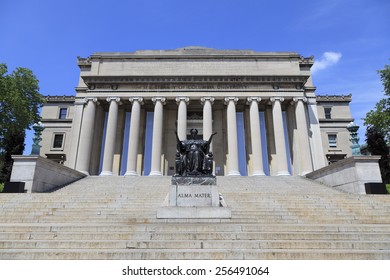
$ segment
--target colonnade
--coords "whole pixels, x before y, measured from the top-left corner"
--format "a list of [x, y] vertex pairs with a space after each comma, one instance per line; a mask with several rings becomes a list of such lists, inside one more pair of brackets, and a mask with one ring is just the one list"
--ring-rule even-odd
[[[93, 137], [93, 131], [97, 102], [97, 98], [86, 98], [81, 122], [82, 124], [77, 152], [76, 169], [89, 175]], [[299, 151], [295, 154], [299, 155], [299, 174], [303, 175], [313, 170], [313, 166], [309, 140], [308, 122], [305, 107], [306, 97], [295, 97], [290, 101], [294, 108], [298, 137], [293, 141], [298, 141], [296, 146]], [[265, 101], [272, 103], [272, 117], [274, 132], [274, 144], [276, 156], [276, 163], [272, 174], [279, 175], [289, 175], [286, 147], [286, 138], [283, 121], [282, 105], [284, 97], [272, 97]], [[239, 97], [227, 97], [223, 99], [226, 108], [227, 144], [228, 152], [226, 176], [240, 176], [239, 170], [237, 132], [236, 107]], [[246, 97], [246, 103], [249, 107], [249, 114], [252, 157], [252, 176], [265, 175], [264, 170], [259, 112], [259, 102], [263, 100], [259, 97]], [[108, 176], [113, 174], [113, 164], [118, 118], [118, 109], [122, 99], [118, 97], [109, 97], [105, 99], [109, 104], [108, 114], [104, 145], [101, 176]], [[138, 175], [136, 170], [140, 131], [141, 107], [144, 101], [144, 97], [132, 97], [127, 99], [131, 102], [131, 119], [130, 123], [126, 176]], [[161, 176], [161, 158], [163, 143], [163, 108], [167, 101], [166, 97], [151, 97], [154, 107], [151, 168], [150, 176]], [[187, 108], [191, 98], [183, 96], [174, 98], [178, 107], [177, 128], [179, 139], [185, 139], [187, 134]], [[208, 139], [213, 132], [213, 109], [214, 97], [203, 97], [199, 99], [203, 106], [203, 139]]]

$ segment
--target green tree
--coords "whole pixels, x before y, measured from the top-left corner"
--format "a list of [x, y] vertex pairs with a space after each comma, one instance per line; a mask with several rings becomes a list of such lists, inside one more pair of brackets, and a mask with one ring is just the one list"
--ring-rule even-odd
[[32, 124], [40, 120], [39, 110], [45, 100], [39, 92], [39, 83], [32, 71], [26, 68], [17, 68], [9, 75], [6, 64], [0, 64], [0, 171], [2, 174], [0, 177], [0, 182], [9, 178], [10, 166], [12, 166], [11, 154], [22, 154], [24, 149], [24, 131], [32, 126]]
[[374, 127], [383, 133], [385, 138], [388, 145], [390, 145], [390, 65], [385, 65], [384, 69], [378, 71], [383, 85], [384, 89], [385, 98], [381, 99], [376, 105], [374, 110], [369, 111], [364, 119], [364, 124], [368, 127]]
[[3, 162], [3, 164], [0, 170], [0, 182], [6, 182], [10, 180], [10, 179], [12, 168], [13, 161], [12, 160], [12, 155], [19, 155], [23, 154], [24, 149], [25, 131], [23, 130], [16, 134], [15, 134], [7, 136], [7, 140], [4, 147]]
[[373, 155], [380, 155], [379, 164], [382, 179], [384, 183], [389, 184], [390, 182], [390, 161], [389, 148], [385, 140], [384, 135], [382, 131], [378, 130], [373, 126], [367, 128], [366, 134], [367, 150]]
[[378, 71], [380, 75], [382, 83], [383, 83], [385, 95], [388, 95], [386, 96], [390, 97], [390, 67], [389, 65], [385, 65], [384, 69]]

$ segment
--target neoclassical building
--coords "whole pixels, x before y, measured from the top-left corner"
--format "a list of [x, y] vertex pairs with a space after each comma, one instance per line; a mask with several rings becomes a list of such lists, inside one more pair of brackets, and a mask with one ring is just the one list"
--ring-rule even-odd
[[283, 175], [303, 175], [351, 154], [347, 124], [353, 120], [349, 109], [350, 95], [316, 96], [311, 76], [312, 57], [306, 58], [294, 52], [258, 52], [243, 50], [220, 50], [198, 47], [189, 47], [174, 50], [156, 51], [138, 51], [130, 53], [95, 53], [86, 58], [78, 58], [80, 77], [75, 96], [48, 96], [42, 111], [42, 121], [45, 126], [40, 154], [89, 175], [151, 176], [170, 175], [175, 174], [176, 130], [181, 140], [188, 138], [190, 129], [197, 128], [199, 137], [206, 139], [215, 131], [211, 149], [214, 155], [214, 171], [217, 176], [239, 175], [243, 176], [264, 175], [272, 176]]

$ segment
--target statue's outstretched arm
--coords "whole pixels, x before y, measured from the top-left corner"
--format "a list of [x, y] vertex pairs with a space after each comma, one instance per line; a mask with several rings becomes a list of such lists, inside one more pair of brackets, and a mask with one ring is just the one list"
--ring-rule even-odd
[[175, 129], [175, 133], [177, 142], [180, 142], [180, 139], [179, 139], [177, 131]]
[[181, 153], [186, 150], [184, 143], [180, 140], [178, 136], [177, 131], [175, 131], [176, 138], [177, 144], [177, 150]]
[[207, 144], [210, 144], [212, 140], [213, 136], [217, 134], [217, 132], [216, 132], [212, 134], [207, 142], [209, 143]]

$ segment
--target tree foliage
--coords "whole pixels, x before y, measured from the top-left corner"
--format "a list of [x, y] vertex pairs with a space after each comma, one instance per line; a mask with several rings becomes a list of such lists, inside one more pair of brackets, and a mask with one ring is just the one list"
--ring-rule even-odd
[[389, 146], [390, 144], [390, 65], [385, 65], [384, 69], [378, 71], [381, 80], [384, 87], [385, 98], [381, 99], [376, 105], [374, 110], [369, 111], [364, 119], [364, 123], [368, 128], [373, 127], [377, 130], [382, 132], [386, 141]]
[[390, 153], [389, 149], [390, 141], [390, 65], [385, 65], [384, 69], [378, 71], [383, 85], [385, 98], [381, 99], [376, 105], [374, 110], [369, 111], [364, 119], [364, 123], [367, 127], [366, 136], [367, 147], [369, 152], [373, 155], [380, 155], [379, 165], [383, 182], [390, 184]]
[[389, 98], [390, 96], [390, 67], [389, 65], [385, 65], [384, 69], [378, 71], [380, 75], [381, 80], [383, 84], [384, 88], [385, 96], [386, 94]]
[[386, 140], [386, 142], [390, 144], [390, 96], [389, 98], [385, 98], [380, 100], [376, 105], [374, 110], [369, 111], [366, 115], [366, 117], [364, 120], [364, 125], [368, 126], [369, 127], [374, 127], [378, 130], [379, 130], [383, 133]]
[[[26, 68], [18, 68], [8, 75], [8, 70], [6, 64], [0, 64], [0, 167], [2, 172], [10, 169], [10, 154], [22, 154], [24, 149], [24, 131], [40, 119], [39, 110], [45, 100], [39, 92], [39, 88], [38, 81], [32, 71]], [[1, 179], [6, 178], [10, 175], [3, 174]]]
[[3, 161], [0, 172], [0, 182], [5, 182], [9, 181], [11, 174], [13, 161], [11, 156], [14, 155], [20, 155], [24, 152], [24, 147], [25, 131], [23, 130], [19, 132], [19, 133], [7, 136], [7, 140], [4, 147], [3, 160]]

